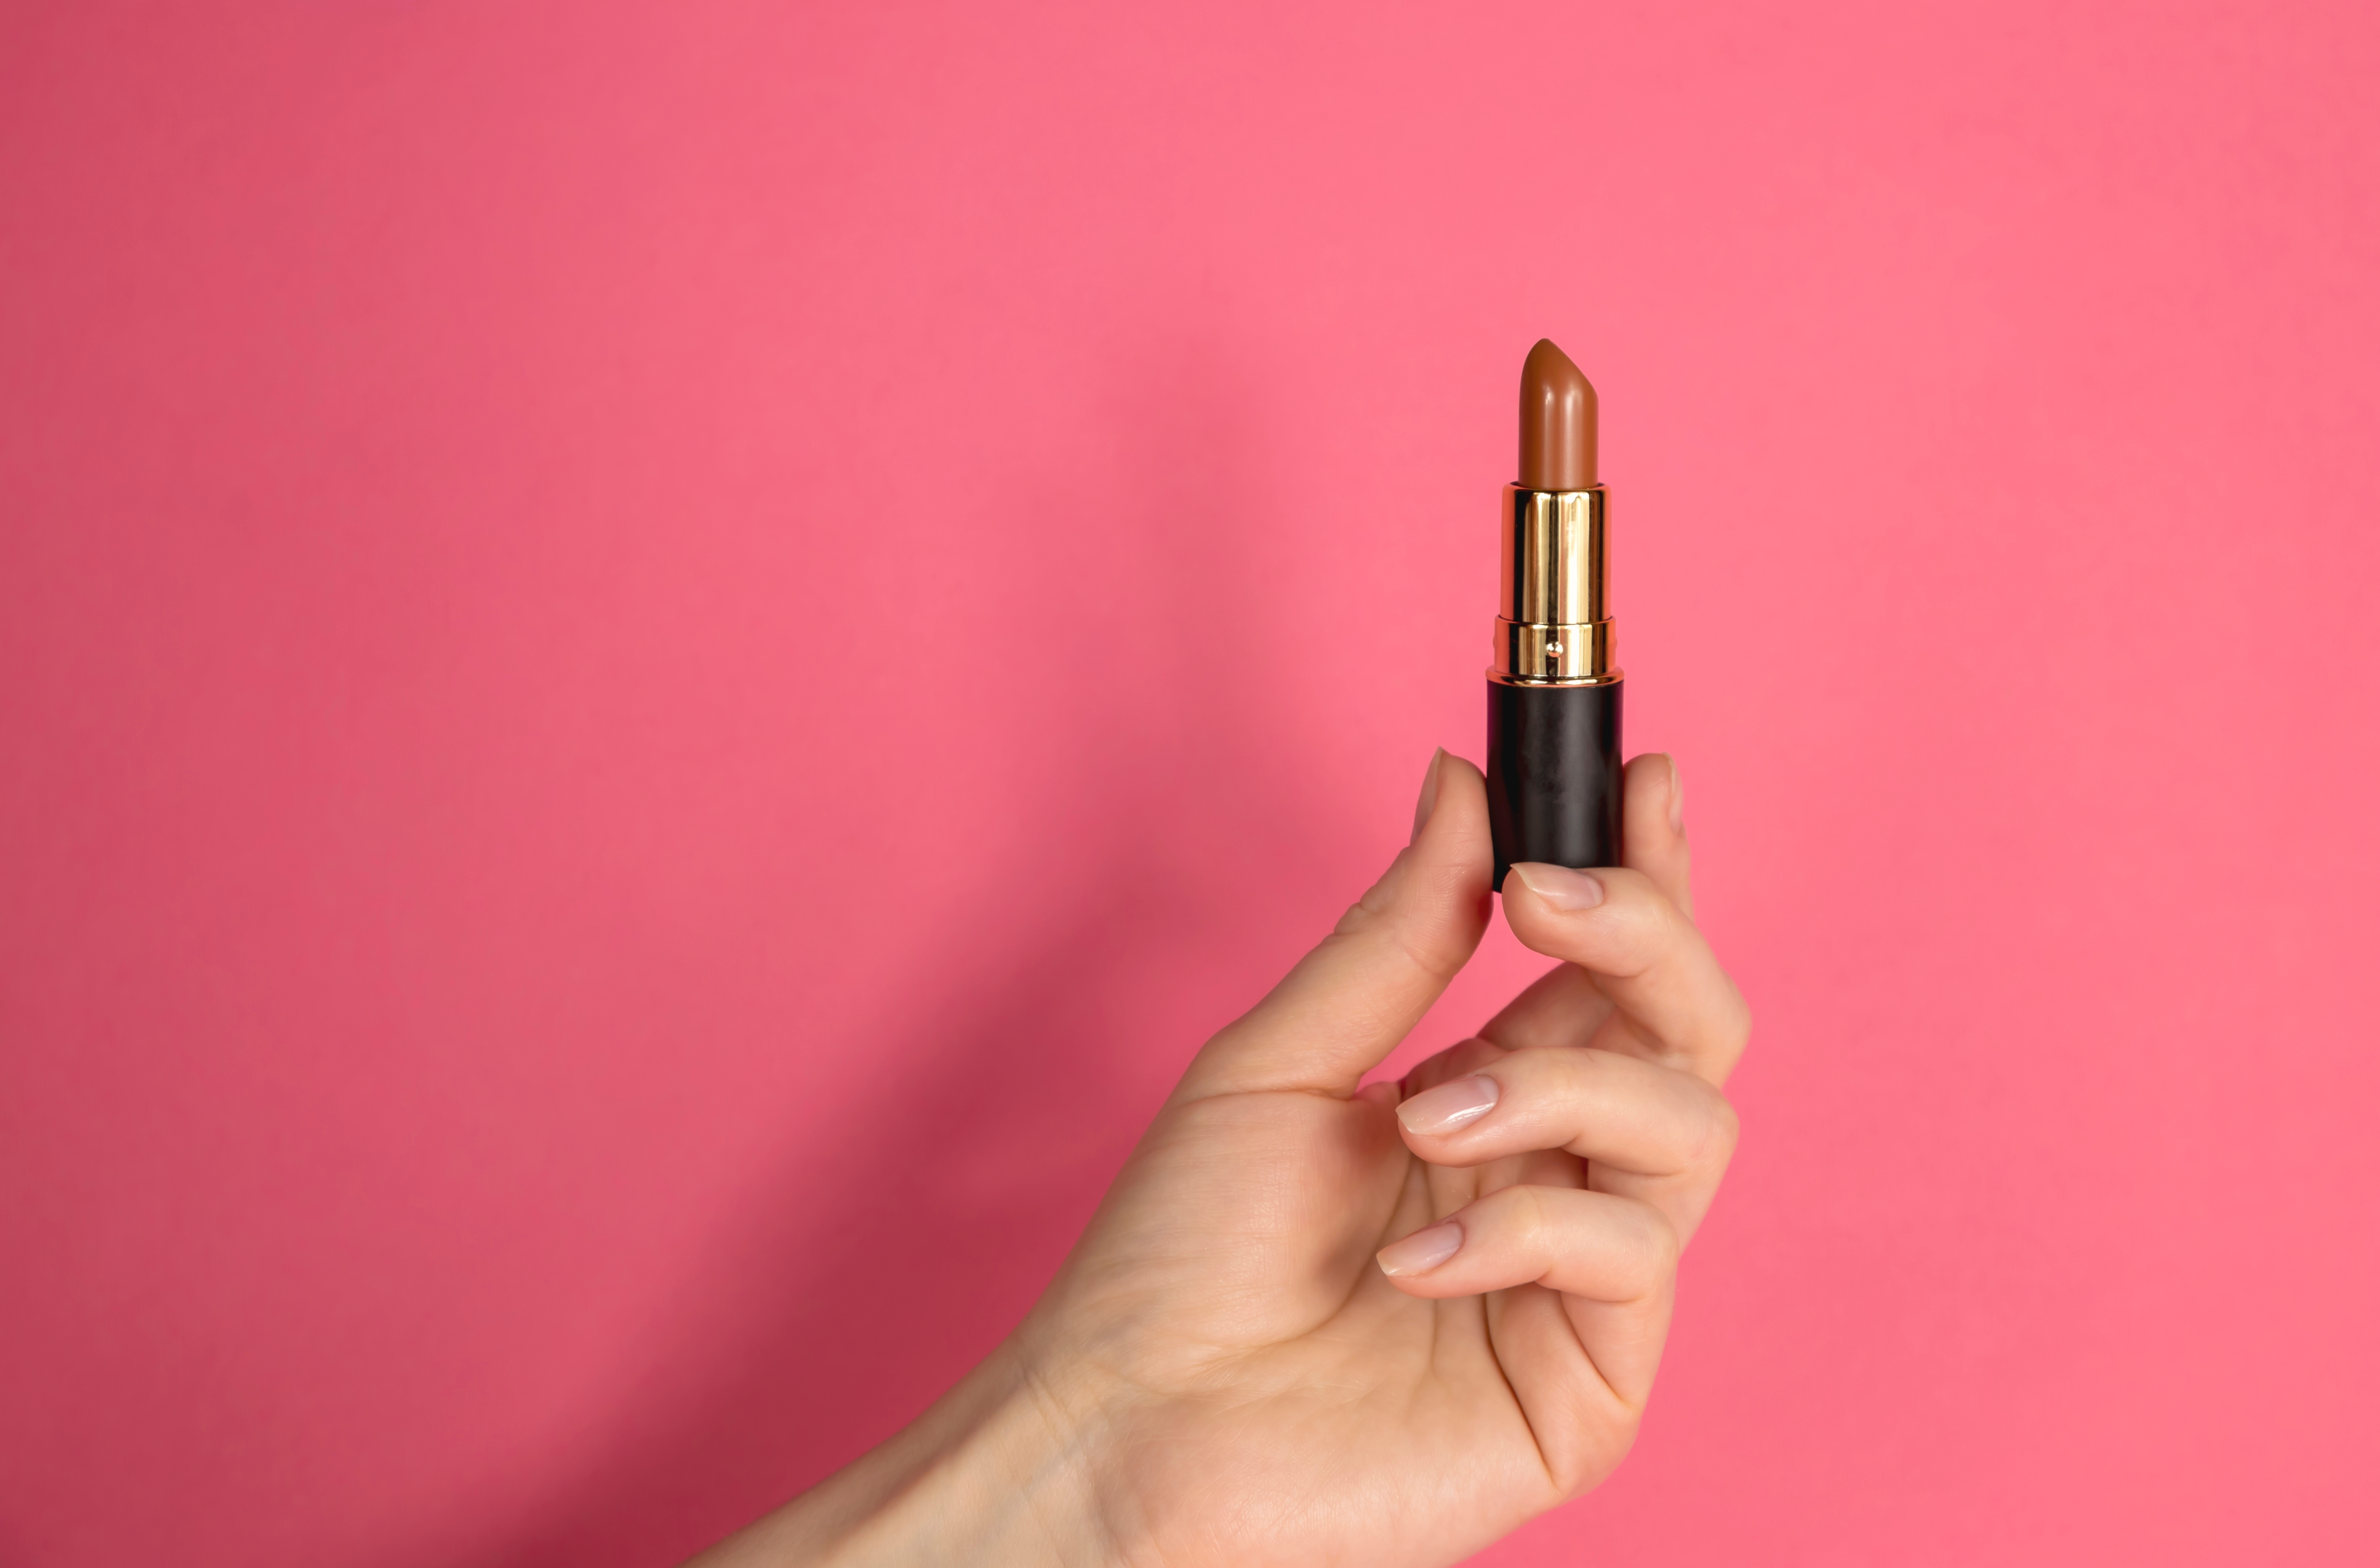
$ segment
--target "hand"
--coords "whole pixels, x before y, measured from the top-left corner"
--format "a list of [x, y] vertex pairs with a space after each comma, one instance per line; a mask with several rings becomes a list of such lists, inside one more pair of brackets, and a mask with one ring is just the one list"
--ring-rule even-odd
[[1623, 869], [1517, 867], [1503, 888], [1507, 920], [1524, 944], [1561, 961], [1481, 1030], [1394, 1083], [1358, 1084], [1410, 1031], [1475, 948], [1488, 916], [1491, 858], [1483, 781], [1472, 765], [1440, 752], [1426, 779], [1411, 844], [1324, 941], [1256, 1009], [1215, 1037], [1194, 1060], [1041, 1301], [1003, 1347], [903, 1436], [702, 1560], [714, 1565], [803, 1561], [1202, 1564], [1447, 1564], [1604, 1478], [1630, 1449], [1650, 1391], [1670, 1315], [1678, 1256], [1709, 1205], [1736, 1141], [1736, 1118], [1719, 1089], [1745, 1045], [1750, 1019], [1742, 999], [1693, 924], [1679, 783], [1667, 757], [1639, 757], [1626, 771]]

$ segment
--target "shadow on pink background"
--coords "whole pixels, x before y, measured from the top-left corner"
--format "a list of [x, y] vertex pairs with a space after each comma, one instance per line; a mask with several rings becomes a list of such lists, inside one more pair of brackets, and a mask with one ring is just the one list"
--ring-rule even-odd
[[[1688, 1270], [1665, 1382], [1638, 1454], [1610, 1485], [1485, 1555], [1493, 1564], [2352, 1562], [2380, 1552], [2374, 1019], [2375, 485], [2380, 28], [2350, 6], [1184, 6], [17, 5], [0, 37], [0, 1563], [665, 1564], [888, 1436], [1002, 1335], [1031, 1300], [1181, 1063], [1331, 921], [1397, 845], [1432, 746], [1479, 755], [1495, 488], [1509, 477], [1512, 378], [1530, 340], [1555, 335], [1603, 389], [1632, 747], [1682, 757], [1707, 925], [1755, 1004], [1743, 1156]], [[1460, 1036], [1535, 970], [1500, 931], [1399, 1062]]]

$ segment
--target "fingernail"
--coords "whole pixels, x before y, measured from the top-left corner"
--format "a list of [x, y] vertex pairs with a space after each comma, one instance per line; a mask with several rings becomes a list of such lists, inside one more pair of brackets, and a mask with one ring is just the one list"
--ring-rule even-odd
[[1417, 841], [1420, 833], [1433, 811], [1439, 784], [1439, 767], [1445, 754], [1442, 748], [1434, 749], [1416, 804], [1409, 844]]
[[1673, 755], [1668, 758], [1670, 770], [1669, 823], [1673, 833], [1683, 833], [1683, 804], [1682, 777]]
[[1447, 1261], [1461, 1248], [1463, 1239], [1463, 1228], [1458, 1222], [1449, 1221], [1428, 1227], [1379, 1250], [1376, 1258], [1384, 1273], [1392, 1276], [1423, 1273]]
[[1448, 1133], [1475, 1122], [1495, 1107], [1500, 1098], [1500, 1084], [1490, 1076], [1475, 1075], [1439, 1085], [1401, 1103], [1396, 1112], [1403, 1129], [1415, 1134], [1437, 1135]]
[[1604, 901], [1604, 890], [1599, 881], [1587, 872], [1548, 864], [1527, 863], [1514, 865], [1511, 869], [1531, 892], [1557, 910], [1574, 911], [1594, 907]]

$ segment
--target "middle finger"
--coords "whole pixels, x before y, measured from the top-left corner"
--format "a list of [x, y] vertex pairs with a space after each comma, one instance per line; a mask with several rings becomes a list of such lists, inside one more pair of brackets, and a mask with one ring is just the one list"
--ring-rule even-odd
[[1737, 1142], [1738, 1118], [1724, 1096], [1703, 1078], [1634, 1056], [1604, 1051], [1552, 1049], [1512, 1051], [1477, 1062], [1471, 1072], [1439, 1082], [1400, 1103], [1397, 1113], [1405, 1141], [1414, 1153], [1433, 1166], [1466, 1168], [1546, 1150], [1560, 1150], [1591, 1162], [1600, 1189], [1627, 1191], [1664, 1208], [1682, 1239], [1693, 1232], [1707, 1207]]
[[1723, 1084], [1748, 1039], [1750, 1018], [1741, 995], [1695, 927], [1642, 874], [1619, 868], [1580, 871], [1553, 866], [1516, 865], [1503, 893], [1507, 924], [1527, 947], [1581, 966], [1633, 1027], [1631, 1032], [1654, 1043], [1665, 1062], [1690, 1068], [1713, 1085]]

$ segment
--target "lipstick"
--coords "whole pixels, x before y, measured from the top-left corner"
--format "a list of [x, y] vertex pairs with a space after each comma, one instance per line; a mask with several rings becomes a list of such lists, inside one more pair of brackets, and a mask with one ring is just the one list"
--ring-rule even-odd
[[1575, 868], [1615, 865], [1620, 852], [1621, 682], [1609, 599], [1608, 494], [1597, 479], [1598, 400], [1590, 382], [1551, 340], [1540, 340], [1528, 353], [1520, 382], [1519, 478], [1504, 488], [1500, 520], [1502, 573], [1493, 663], [1488, 673], [1488, 788], [1497, 887], [1515, 862], [1548, 863]]

